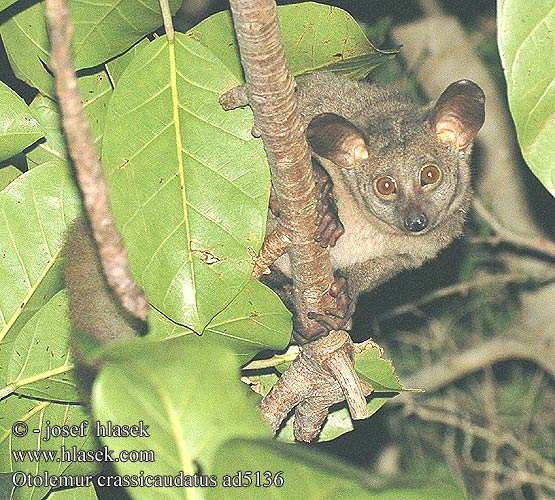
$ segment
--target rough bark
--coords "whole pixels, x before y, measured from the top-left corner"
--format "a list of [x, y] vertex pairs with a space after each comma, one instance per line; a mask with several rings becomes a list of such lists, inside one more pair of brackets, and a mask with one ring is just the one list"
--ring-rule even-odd
[[109, 284], [125, 309], [141, 320], [145, 320], [148, 314], [148, 301], [145, 293], [135, 282], [130, 272], [126, 248], [112, 218], [107, 181], [95, 144], [94, 137], [84, 110], [78, 87], [71, 50], [71, 40], [73, 28], [68, 4], [68, 0], [46, 0], [45, 10], [50, 40], [51, 62], [67, 145], [73, 163], [85, 210], [89, 219], [94, 239], [96, 243], [103, 271]]
[[278, 25], [274, 20], [276, 16], [274, 1], [230, 1], [247, 85], [249, 102], [255, 117], [255, 128], [262, 134], [272, 174], [273, 184], [279, 201], [281, 225], [291, 241], [290, 255], [297, 294], [297, 309], [303, 329], [310, 330], [315, 326], [306, 318], [309, 311], [323, 312], [325, 308], [333, 306], [327, 293], [333, 280], [331, 266], [326, 256], [326, 251], [314, 243], [313, 238], [316, 215], [315, 183], [313, 178], [309, 151], [304, 138], [304, 128], [299, 115], [293, 93], [294, 81], [286, 63]]
[[[295, 291], [295, 302], [301, 336], [310, 340], [312, 332], [320, 327], [307, 317], [309, 313], [325, 314], [326, 309], [333, 308], [333, 299], [328, 293], [334, 281], [327, 251], [314, 242], [314, 222], [316, 218], [316, 205], [315, 186], [309, 152], [304, 135], [304, 128], [298, 113], [294, 93], [294, 82], [286, 61], [277, 19], [277, 9], [274, 0], [231, 0], [230, 4], [247, 85], [247, 97], [254, 114], [255, 128], [264, 141], [280, 211], [281, 228], [291, 242], [289, 250]], [[307, 356], [300, 356], [281, 380], [280, 387], [287, 386], [287, 391], [280, 391], [278, 386], [262, 403], [260, 409], [274, 430], [293, 406], [297, 405], [295, 429], [297, 439], [310, 440], [316, 435], [328, 411], [328, 406], [337, 398], [328, 396], [339, 392], [347, 396], [353, 418], [366, 418], [368, 414], [361, 384], [353, 369], [353, 347], [344, 337], [336, 343], [332, 334], [315, 343], [321, 352], [327, 351], [331, 342], [336, 348], [322, 358], [316, 355], [317, 360], [333, 358], [333, 363], [326, 362], [325, 372], [334, 374], [316, 387], [311, 383], [312, 393], [299, 389], [310, 383], [312, 372], [299, 364], [307, 362]], [[286, 393], [301, 394], [302, 398], [288, 398]]]

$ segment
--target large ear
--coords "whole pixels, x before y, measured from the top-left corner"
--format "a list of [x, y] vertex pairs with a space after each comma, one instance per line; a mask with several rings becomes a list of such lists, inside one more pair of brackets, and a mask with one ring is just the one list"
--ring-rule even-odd
[[307, 141], [315, 153], [320, 156], [330, 160], [339, 166], [345, 168], [351, 168], [368, 158], [368, 152], [365, 141], [362, 134], [358, 128], [349, 121], [339, 115], [332, 113], [323, 113], [313, 118], [309, 124], [306, 131]]
[[473, 141], [475, 136], [484, 123], [485, 115], [485, 96], [481, 88], [470, 80], [460, 80], [449, 85], [439, 98], [433, 111], [432, 123], [438, 138], [442, 142], [449, 143], [459, 150], [465, 148]]

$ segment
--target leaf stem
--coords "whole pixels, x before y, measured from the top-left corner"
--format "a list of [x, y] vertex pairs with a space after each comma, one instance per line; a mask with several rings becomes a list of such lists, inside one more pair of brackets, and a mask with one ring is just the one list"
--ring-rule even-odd
[[0, 401], [8, 396], [13, 393], [16, 389], [16, 388], [15, 384], [9, 384], [3, 388], [0, 389]]
[[252, 361], [242, 368], [244, 370], [256, 370], [268, 368], [277, 366], [282, 364], [289, 363], [296, 359], [299, 353], [298, 347], [292, 346], [285, 354], [279, 355], [275, 355], [270, 358], [256, 360]]
[[172, 20], [172, 16], [168, 0], [159, 0], [160, 5], [163, 19], [164, 27], [169, 42], [173, 43], [175, 37], [175, 33]]

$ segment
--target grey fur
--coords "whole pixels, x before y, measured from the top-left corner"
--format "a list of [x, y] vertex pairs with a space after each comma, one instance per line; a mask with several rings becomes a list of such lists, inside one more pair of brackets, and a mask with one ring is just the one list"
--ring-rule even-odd
[[[330, 252], [333, 269], [347, 278], [352, 297], [389, 279], [403, 269], [417, 267], [435, 255], [461, 233], [465, 214], [470, 202], [470, 147], [460, 151], [438, 141], [430, 120], [432, 108], [419, 108], [400, 93], [385, 87], [357, 81], [327, 73], [316, 73], [298, 79], [297, 91], [301, 114], [306, 125], [317, 115], [327, 112], [342, 116], [356, 126], [365, 136], [369, 158], [353, 168], [345, 169], [324, 158], [315, 155], [334, 182], [333, 192], [345, 233]], [[97, 253], [87, 223], [80, 219], [71, 229], [65, 251], [65, 279], [68, 290], [74, 328], [92, 335], [101, 343], [133, 337], [145, 327], [126, 316], [108, 287], [100, 269]], [[430, 218], [430, 227], [417, 234], [407, 232], [402, 225], [403, 213], [414, 204], [425, 208]], [[444, 170], [441, 186], [424, 195], [416, 184], [421, 167], [434, 162]], [[390, 175], [399, 179], [400, 195], [396, 202], [380, 200], [373, 190], [373, 180], [379, 175]], [[288, 258], [284, 255], [275, 265], [288, 275]], [[270, 216], [269, 230], [273, 221]]]
[[[306, 126], [316, 116], [322, 113], [334, 113], [347, 119], [363, 133], [369, 158], [353, 168], [344, 168], [314, 153], [334, 182], [333, 192], [345, 233], [330, 251], [332, 267], [348, 280], [350, 294], [353, 298], [389, 279], [404, 269], [418, 267], [425, 261], [434, 257], [456, 237], [462, 233], [465, 215], [471, 201], [470, 172], [470, 146], [458, 151], [453, 145], [440, 142], [434, 129], [432, 107], [419, 107], [401, 93], [388, 87], [354, 80], [329, 73], [314, 73], [297, 79], [297, 92], [300, 112]], [[398, 180], [399, 194], [395, 200], [383, 200], [374, 192], [374, 179], [383, 175], [388, 175]], [[443, 170], [442, 182], [434, 189], [426, 191], [419, 186], [420, 169], [431, 162]], [[430, 221], [426, 230], [416, 233], [407, 231], [403, 225], [406, 215], [414, 206], [425, 211]], [[284, 255], [275, 265], [289, 276], [288, 257]]]
[[[123, 310], [114, 294], [109, 287], [103, 275], [96, 247], [92, 237], [90, 226], [84, 218], [80, 218], [71, 227], [68, 234], [68, 239], [64, 248], [64, 278], [66, 287], [68, 291], [73, 328], [79, 331], [92, 334], [101, 344], [134, 337], [141, 328], [141, 322], [133, 318]], [[76, 350], [80, 346], [71, 346]]]

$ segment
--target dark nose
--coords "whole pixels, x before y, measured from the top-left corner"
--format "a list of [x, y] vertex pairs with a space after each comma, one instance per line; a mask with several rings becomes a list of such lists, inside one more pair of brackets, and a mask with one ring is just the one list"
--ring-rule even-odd
[[406, 229], [411, 232], [419, 232], [425, 229], [428, 225], [428, 219], [425, 213], [412, 213], [405, 218], [404, 223]]

